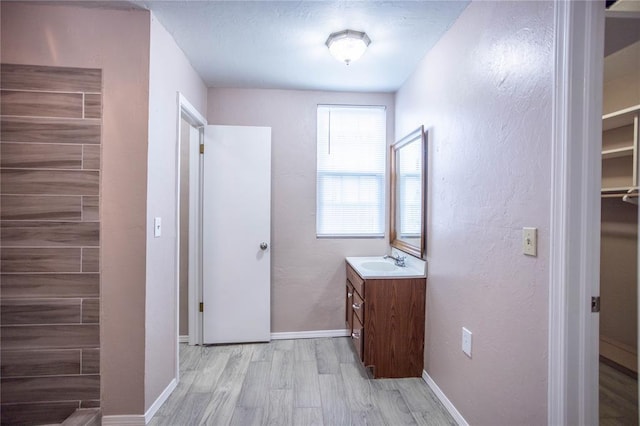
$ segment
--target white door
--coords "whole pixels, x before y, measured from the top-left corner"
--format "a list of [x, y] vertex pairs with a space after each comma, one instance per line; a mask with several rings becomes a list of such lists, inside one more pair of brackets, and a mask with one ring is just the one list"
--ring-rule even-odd
[[267, 127], [205, 126], [205, 151], [203, 157], [203, 215], [202, 219], [203, 241], [203, 344], [270, 341], [270, 205], [271, 183], [271, 129]]

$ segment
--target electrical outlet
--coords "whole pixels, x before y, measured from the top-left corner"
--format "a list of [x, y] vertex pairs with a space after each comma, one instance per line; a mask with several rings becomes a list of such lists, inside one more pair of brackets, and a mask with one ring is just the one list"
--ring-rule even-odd
[[523, 227], [523, 254], [531, 256], [537, 256], [537, 228]]
[[464, 327], [462, 329], [462, 350], [469, 358], [473, 357], [471, 356], [472, 346], [472, 334], [469, 330]]

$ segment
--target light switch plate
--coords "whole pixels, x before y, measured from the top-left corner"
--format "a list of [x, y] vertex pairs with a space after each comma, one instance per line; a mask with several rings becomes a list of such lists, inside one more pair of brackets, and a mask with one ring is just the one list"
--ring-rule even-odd
[[155, 217], [154, 220], [154, 237], [157, 238], [161, 236], [161, 218], [159, 217]]
[[472, 343], [472, 334], [469, 330], [464, 327], [462, 327], [462, 350], [470, 359], [471, 357]]
[[523, 254], [531, 256], [537, 256], [537, 228], [525, 227], [523, 229]]

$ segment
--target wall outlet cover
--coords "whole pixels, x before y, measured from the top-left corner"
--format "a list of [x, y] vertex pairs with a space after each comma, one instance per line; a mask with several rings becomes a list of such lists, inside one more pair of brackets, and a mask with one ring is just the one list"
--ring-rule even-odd
[[464, 326], [462, 329], [462, 351], [470, 358], [472, 357], [471, 353], [472, 349], [472, 332], [467, 329]]
[[161, 236], [161, 218], [159, 217], [155, 217], [154, 220], [154, 237], [157, 238]]
[[523, 229], [523, 254], [530, 256], [537, 256], [537, 228], [525, 227]]

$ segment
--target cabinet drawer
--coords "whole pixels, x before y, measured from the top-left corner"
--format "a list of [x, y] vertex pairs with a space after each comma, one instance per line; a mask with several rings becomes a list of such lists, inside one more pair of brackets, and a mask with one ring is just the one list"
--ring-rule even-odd
[[354, 315], [353, 318], [353, 329], [351, 334], [352, 342], [356, 351], [359, 360], [363, 361], [364, 336], [364, 328], [358, 317]]
[[361, 323], [364, 323], [364, 302], [363, 300], [357, 292], [353, 293], [352, 303], [352, 307], [353, 313], [357, 316]]
[[354, 287], [355, 291], [360, 294], [363, 298], [365, 297], [364, 288], [364, 282], [362, 278], [355, 272], [351, 266], [347, 264], [347, 278]]

